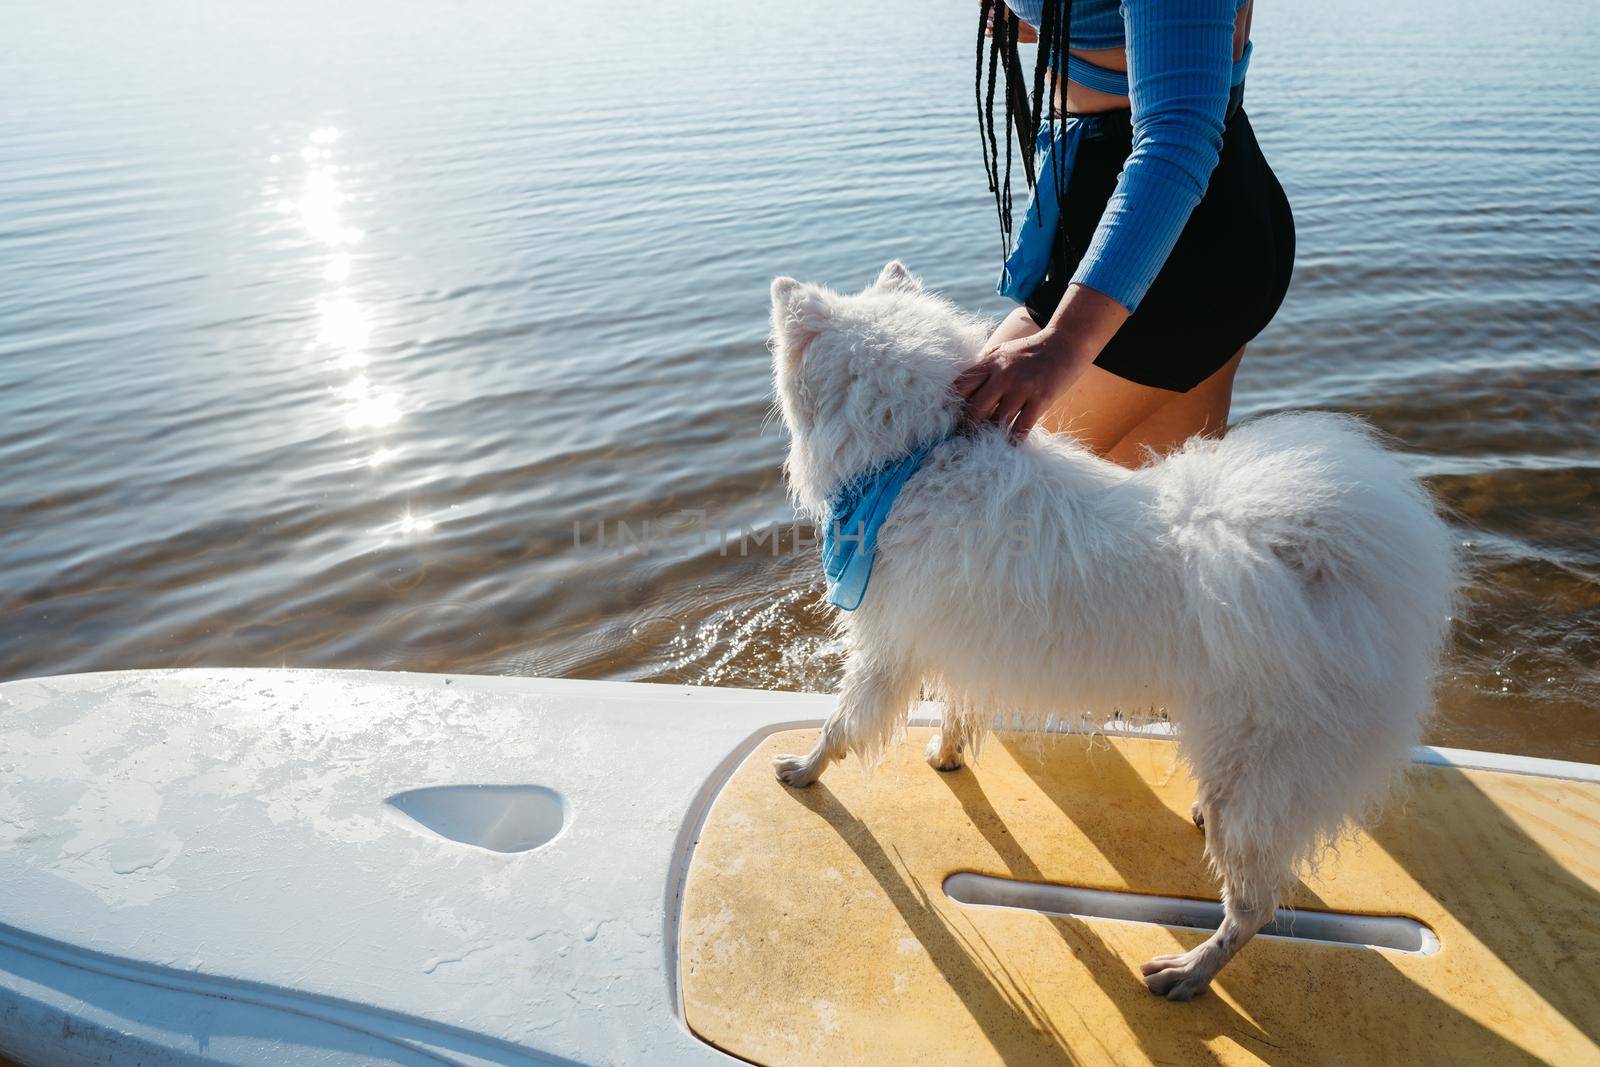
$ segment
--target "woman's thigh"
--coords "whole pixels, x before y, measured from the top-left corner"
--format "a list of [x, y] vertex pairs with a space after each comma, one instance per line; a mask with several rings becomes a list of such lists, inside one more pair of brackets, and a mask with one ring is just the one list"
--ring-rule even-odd
[[1109, 457], [1118, 444], [1181, 395], [1170, 391], [1137, 384], [1092, 364], [1056, 402], [1039, 422], [1047, 431], [1071, 434], [1096, 453]]
[[1131, 430], [1106, 454], [1107, 458], [1128, 467], [1142, 466], [1153, 454], [1159, 457], [1176, 450], [1196, 435], [1219, 437], [1225, 432], [1229, 417], [1234, 380], [1244, 352], [1242, 347], [1218, 370], [1187, 393], [1172, 394], [1172, 399]]

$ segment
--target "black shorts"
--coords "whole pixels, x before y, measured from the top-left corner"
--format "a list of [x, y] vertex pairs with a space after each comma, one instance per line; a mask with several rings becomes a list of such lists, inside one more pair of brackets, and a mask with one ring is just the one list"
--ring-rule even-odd
[[[1285, 194], [1262, 153], [1242, 107], [1227, 119], [1219, 160], [1203, 197], [1188, 220], [1173, 251], [1140, 304], [1095, 361], [1096, 366], [1138, 384], [1185, 393], [1217, 371], [1270, 322], [1286, 295], [1292, 270], [1295, 243], [1292, 213]], [[1124, 110], [1102, 118], [1103, 133], [1080, 143], [1064, 199], [1063, 220], [1046, 277], [1025, 304], [1041, 328], [1053, 314], [1091, 238], [1131, 148], [1131, 125]]]

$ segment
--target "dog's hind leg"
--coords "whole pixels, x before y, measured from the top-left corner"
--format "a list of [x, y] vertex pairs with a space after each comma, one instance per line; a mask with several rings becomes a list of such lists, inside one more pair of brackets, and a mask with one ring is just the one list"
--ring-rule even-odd
[[1195, 826], [1203, 832], [1206, 826], [1207, 812], [1215, 807], [1219, 799], [1219, 791], [1208, 784], [1202, 781], [1196, 799], [1192, 803], [1190, 811], [1191, 820]]
[[926, 748], [925, 759], [934, 769], [944, 772], [959, 770], [963, 765], [962, 752], [969, 742], [972, 726], [967, 717], [951, 711], [947, 706], [940, 727], [940, 731], [931, 738]]
[[854, 657], [847, 665], [836, 708], [825, 724], [814, 748], [804, 756], [780, 755], [772, 761], [779, 780], [792, 787], [803, 788], [812, 784], [831, 763], [852, 752], [859, 755], [880, 753], [895, 736], [903, 723], [918, 683], [916, 675], [901, 664], [863, 663]]
[[1149, 991], [1174, 1001], [1188, 1001], [1204, 990], [1216, 975], [1260, 929], [1272, 921], [1276, 911], [1278, 887], [1283, 883], [1289, 866], [1285, 858], [1250, 843], [1229, 848], [1227, 806], [1208, 796], [1200, 807], [1207, 832], [1207, 849], [1223, 878], [1224, 919], [1216, 932], [1202, 944], [1184, 953], [1156, 957], [1140, 967]]

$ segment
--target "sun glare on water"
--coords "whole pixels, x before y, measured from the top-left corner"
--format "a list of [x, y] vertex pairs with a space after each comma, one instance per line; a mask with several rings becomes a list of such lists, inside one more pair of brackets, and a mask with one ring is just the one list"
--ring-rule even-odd
[[[323, 249], [316, 275], [329, 287], [316, 303], [317, 321], [316, 346], [330, 356], [339, 370], [355, 375], [330, 391], [347, 405], [342, 420], [347, 429], [369, 434], [395, 426], [404, 414], [398, 396], [374, 382], [368, 372], [369, 348], [374, 333], [372, 316], [350, 285], [355, 265], [350, 249], [364, 238], [361, 229], [350, 225], [344, 210], [350, 198], [340, 174], [347, 168], [336, 159], [335, 147], [342, 137], [337, 127], [320, 127], [309, 132], [297, 155], [306, 166], [299, 198], [280, 198], [276, 205], [279, 212], [294, 218], [304, 233]], [[361, 462], [370, 468], [392, 460], [396, 450], [381, 444]], [[282, 159], [281, 154], [270, 157], [275, 164]]]

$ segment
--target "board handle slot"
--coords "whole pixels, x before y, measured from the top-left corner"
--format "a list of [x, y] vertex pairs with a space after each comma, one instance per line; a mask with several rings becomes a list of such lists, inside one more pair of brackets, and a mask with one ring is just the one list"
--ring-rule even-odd
[[[1085, 919], [1104, 919], [1188, 929], [1216, 930], [1224, 917], [1220, 902], [1045, 883], [1032, 883], [961, 871], [945, 878], [943, 890], [950, 899], [963, 906], [1020, 910]], [[1423, 956], [1434, 955], [1441, 947], [1436, 933], [1425, 924], [1406, 916], [1367, 915], [1315, 910], [1278, 908], [1275, 918], [1258, 935], [1302, 941], [1381, 949]]]

